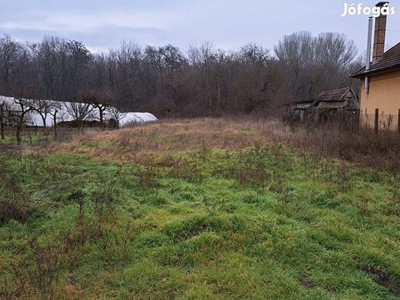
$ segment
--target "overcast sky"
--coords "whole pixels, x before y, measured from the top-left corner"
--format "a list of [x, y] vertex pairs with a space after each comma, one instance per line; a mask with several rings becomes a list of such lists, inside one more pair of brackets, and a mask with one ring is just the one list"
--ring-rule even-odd
[[[46, 36], [53, 36], [80, 41], [92, 52], [118, 49], [123, 41], [133, 41], [142, 46], [163, 46], [169, 44], [179, 47], [182, 52], [186, 53], [190, 45], [198, 46], [205, 42], [211, 43], [217, 48], [225, 50], [235, 50], [248, 43], [254, 43], [271, 50], [283, 36], [302, 31], [309, 31], [315, 36], [323, 32], [336, 32], [345, 34], [347, 38], [354, 41], [361, 54], [365, 52], [366, 46], [368, 16], [358, 15], [340, 17], [344, 10], [344, 4], [361, 3], [363, 7], [372, 7], [379, 1], [375, 0], [356, 1], [290, 0], [282, 1], [256, 0], [95, 0], [1, 0], [0, 11], [0, 35], [8, 34], [15, 40], [33, 42], [40, 41]], [[387, 26], [386, 49], [400, 42], [400, 2], [392, 0], [388, 7], [395, 7], [395, 14], [388, 16]]]

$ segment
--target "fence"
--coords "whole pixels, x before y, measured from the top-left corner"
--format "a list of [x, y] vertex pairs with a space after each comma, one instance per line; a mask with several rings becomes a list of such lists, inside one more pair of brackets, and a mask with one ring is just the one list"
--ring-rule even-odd
[[360, 119], [360, 115], [358, 110], [337, 110], [322, 109], [318, 110], [304, 110], [298, 111], [296, 115], [292, 119], [293, 122], [299, 121], [303, 124], [307, 124], [309, 126], [318, 126], [324, 124], [335, 124], [335, 126], [339, 126], [345, 129], [353, 130], [359, 128]]
[[400, 134], [400, 108], [397, 115], [386, 115], [382, 113], [379, 112], [379, 109], [375, 109], [375, 113], [373, 114], [364, 114], [360, 113], [360, 126], [362, 126], [368, 128], [372, 128], [377, 132], [384, 130], [391, 131], [398, 131]]
[[303, 122], [315, 124], [333, 123], [340, 126], [344, 129], [350, 129], [352, 130], [360, 128], [367, 129], [373, 129], [376, 133], [383, 130], [390, 131], [398, 131], [400, 134], [400, 108], [397, 115], [386, 115], [380, 112], [377, 108], [374, 114], [365, 114], [358, 110], [324, 110], [318, 111], [316, 110], [308, 112], [304, 110], [300, 118]]

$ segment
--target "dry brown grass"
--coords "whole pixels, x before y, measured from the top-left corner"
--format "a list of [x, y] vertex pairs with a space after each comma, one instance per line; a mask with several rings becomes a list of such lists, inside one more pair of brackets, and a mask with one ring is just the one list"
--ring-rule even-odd
[[88, 129], [83, 132], [65, 133], [67, 137], [62, 141], [49, 143], [39, 149], [27, 149], [26, 152], [38, 151], [46, 153], [65, 152], [84, 153], [107, 160], [126, 162], [134, 160], [142, 160], [149, 156], [156, 154], [162, 159], [163, 154], [169, 155], [173, 153], [192, 151], [208, 151], [212, 149], [241, 149], [253, 145], [261, 145], [281, 143], [293, 148], [300, 153], [312, 153], [318, 157], [334, 157], [372, 167], [380, 166], [387, 168], [395, 164], [395, 168], [400, 170], [400, 160], [399, 156], [400, 142], [399, 136], [394, 132], [380, 132], [377, 136], [372, 130], [364, 130], [352, 131], [334, 124], [313, 124], [306, 126], [291, 127], [278, 120], [246, 117], [241, 116], [237, 118], [210, 118], [175, 120], [164, 120], [154, 123], [140, 124], [111, 131], [103, 131]]
[[347, 128], [341, 124], [330, 123], [325, 125], [317, 124], [312, 128], [308, 127], [301, 127], [294, 129], [294, 134], [286, 142], [292, 145], [298, 150], [311, 152], [318, 157], [330, 157], [342, 159], [369, 168], [384, 170], [389, 170], [397, 174], [400, 172], [400, 137], [397, 131], [381, 131], [377, 134], [370, 128]]
[[[67, 152], [86, 153], [101, 158], [123, 161], [127, 161], [154, 153], [165, 153], [187, 151], [217, 149], [238, 149], [256, 144], [260, 145], [276, 141], [284, 141], [290, 133], [290, 128], [275, 120], [241, 118], [236, 120], [232, 118], [224, 119], [203, 118], [199, 119], [164, 121], [153, 123], [141, 124], [112, 131], [105, 131], [87, 130], [82, 133], [74, 133], [67, 141], [51, 143], [39, 151], [45, 151], [51, 149], [51, 152]], [[30, 149], [29, 151], [37, 151]]]

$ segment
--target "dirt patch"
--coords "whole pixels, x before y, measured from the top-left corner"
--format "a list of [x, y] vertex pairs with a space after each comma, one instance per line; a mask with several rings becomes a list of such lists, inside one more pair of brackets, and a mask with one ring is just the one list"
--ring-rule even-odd
[[27, 213], [26, 212], [23, 208], [18, 205], [10, 203], [5, 201], [1, 201], [0, 204], [0, 224], [2, 224], [6, 223], [11, 220], [16, 220], [21, 222], [25, 222], [27, 217]]
[[375, 266], [364, 266], [360, 269], [369, 275], [375, 276], [374, 277], [374, 281], [380, 285], [386, 288], [397, 297], [400, 297], [400, 280], [394, 278], [384, 272], [385, 271], [380, 268]]
[[16, 150], [17, 147], [13, 145], [10, 145], [0, 144], [0, 155], [7, 152]]
[[300, 278], [299, 283], [303, 286], [309, 289], [315, 288], [314, 287], [314, 285], [311, 280], [305, 277], [301, 277], [303, 278]]

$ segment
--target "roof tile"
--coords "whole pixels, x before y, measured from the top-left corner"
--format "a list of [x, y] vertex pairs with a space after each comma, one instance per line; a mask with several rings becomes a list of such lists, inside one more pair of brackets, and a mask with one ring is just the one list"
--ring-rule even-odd
[[344, 95], [346, 93], [350, 90], [349, 89], [348, 87], [344, 88], [341, 88], [333, 90], [329, 90], [327, 91], [321, 92], [315, 100], [318, 101], [339, 101]]
[[350, 76], [354, 77], [363, 77], [367, 75], [384, 71], [391, 69], [398, 68], [400, 68], [400, 43], [398, 43], [383, 54], [383, 57], [370, 65], [370, 69], [366, 72], [364, 67], [355, 73]]

